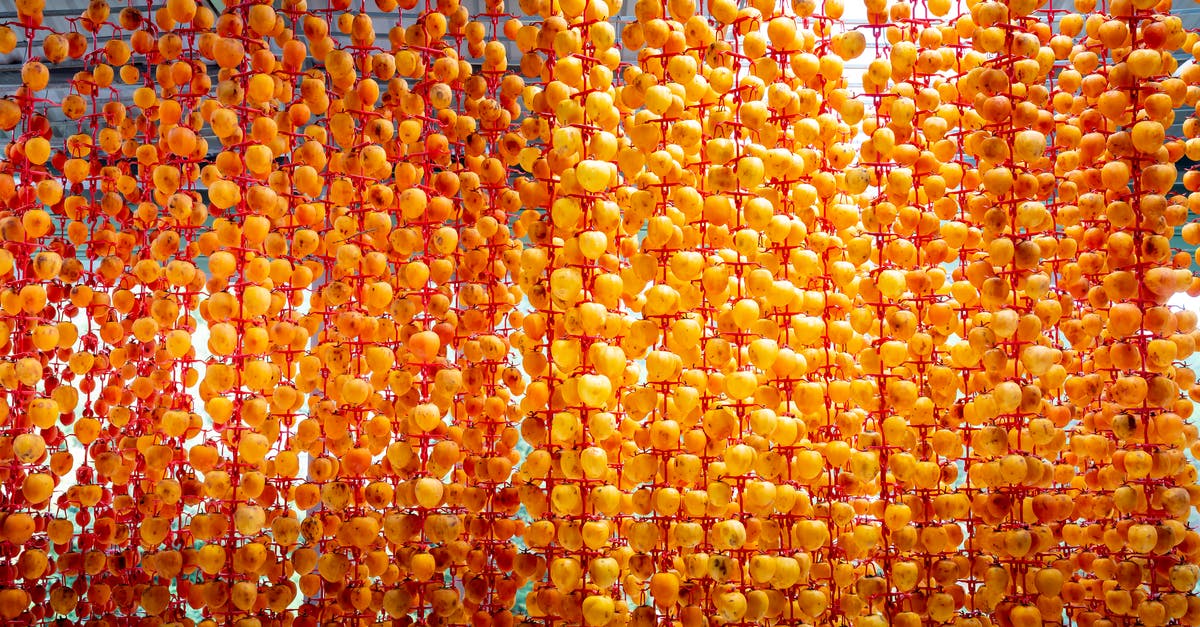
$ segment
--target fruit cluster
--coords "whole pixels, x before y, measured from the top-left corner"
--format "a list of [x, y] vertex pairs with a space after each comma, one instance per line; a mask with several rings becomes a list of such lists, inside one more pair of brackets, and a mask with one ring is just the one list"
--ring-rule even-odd
[[582, 625], [1125, 626], [1200, 625], [1200, 534], [1188, 522], [1200, 500], [1193, 406], [1198, 313], [1168, 304], [1176, 293], [1200, 294], [1192, 256], [1200, 240], [1200, 173], [1176, 164], [1200, 160], [1200, 40], [1164, 0], [867, 0], [849, 7], [841, 0], [485, 0], [474, 9], [452, 0], [244, 0], [215, 11], [198, 0], [96, 0], [64, 22], [46, 0], [16, 0], [17, 21], [0, 26], [0, 52], [24, 54], [19, 86], [0, 103], [0, 625]]

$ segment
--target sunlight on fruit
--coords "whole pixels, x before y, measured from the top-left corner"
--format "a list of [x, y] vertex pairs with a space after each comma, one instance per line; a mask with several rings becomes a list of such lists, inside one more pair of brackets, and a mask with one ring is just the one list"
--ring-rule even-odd
[[663, 626], [766, 625], [1090, 627], [1200, 625], [1199, 430], [1194, 419], [1200, 286], [1193, 262], [1200, 239], [1200, 38], [1171, 0], [957, 0], [666, 0], [303, 1], [95, 0], [81, 4], [18, 0], [0, 35], [14, 73], [0, 104], [0, 615], [3, 625], [280, 625]]

